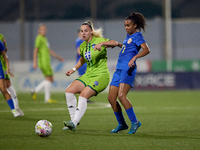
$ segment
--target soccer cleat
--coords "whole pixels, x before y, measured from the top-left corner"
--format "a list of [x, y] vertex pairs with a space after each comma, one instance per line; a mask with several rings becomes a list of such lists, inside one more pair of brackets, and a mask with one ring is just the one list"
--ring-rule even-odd
[[[71, 120], [69, 121], [63, 121], [65, 126], [66, 126], [70, 129], [68, 130], [71, 130], [75, 132], [75, 128], [76, 128], [73, 122]], [[65, 128], [66, 130], [68, 129], [66, 128]]]
[[24, 116], [24, 113], [22, 111], [22, 109], [21, 111], [19, 108], [15, 110], [21, 115], [18, 116]]
[[134, 134], [141, 125], [141, 122], [137, 121], [139, 122], [133, 123], [132, 124], [130, 131], [129, 130], [128, 134]]
[[31, 91], [32, 99], [35, 100], [36, 100], [37, 93], [32, 89]]
[[118, 124], [118, 126], [114, 129], [110, 132], [112, 133], [117, 133], [122, 130], [127, 130], [128, 129], [128, 125], [126, 123], [124, 124]]
[[70, 129], [66, 126], [63, 127], [64, 132], [65, 130], [69, 130]]
[[[69, 130], [69, 127], [65, 126], [63, 127], [63, 130]], [[77, 125], [78, 126], [81, 123], [79, 122]], [[65, 125], [65, 124], [64, 124]]]
[[20, 115], [20, 113], [15, 109], [13, 109], [11, 110], [14, 116], [15, 117], [19, 117]]
[[44, 102], [46, 103], [57, 103], [57, 100], [50, 99], [46, 101]]

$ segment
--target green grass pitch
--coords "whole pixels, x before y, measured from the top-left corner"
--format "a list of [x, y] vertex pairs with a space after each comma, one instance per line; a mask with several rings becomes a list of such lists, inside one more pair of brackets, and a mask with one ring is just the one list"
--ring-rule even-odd
[[[3, 150], [64, 150], [129, 150], [182, 150], [200, 150], [200, 91], [137, 91], [133, 92], [131, 91], [128, 96], [132, 103], [137, 117], [142, 124], [135, 134], [131, 135], [128, 134], [129, 129], [116, 134], [111, 134], [110, 131], [118, 125], [113, 112], [107, 101], [107, 94], [103, 93], [91, 98], [92, 103], [88, 103], [88, 107], [87, 110], [75, 132], [63, 131], [63, 120], [68, 121], [70, 119], [65, 100], [64, 93], [53, 93], [51, 98], [59, 100], [57, 104], [45, 104], [43, 99], [44, 97], [42, 93], [38, 94], [37, 101], [32, 101], [30, 94], [18, 94], [19, 104], [25, 115], [24, 117], [20, 117], [14, 118], [10, 110], [8, 105], [0, 93], [0, 149]], [[36, 135], [34, 128], [39, 119], [48, 119], [53, 125], [53, 132], [48, 138], [42, 138]], [[128, 125], [131, 125], [124, 109], [122, 110]]]

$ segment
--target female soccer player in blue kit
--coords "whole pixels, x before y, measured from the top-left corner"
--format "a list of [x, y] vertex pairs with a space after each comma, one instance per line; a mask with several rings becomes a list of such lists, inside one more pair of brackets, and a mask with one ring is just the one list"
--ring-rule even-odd
[[[0, 89], [5, 99], [10, 107], [11, 110], [15, 118], [16, 117], [21, 116], [21, 115], [15, 108], [13, 100], [11, 97], [12, 96], [8, 93], [5, 80], [5, 74], [3, 70], [2, 62], [0, 60]], [[7, 68], [6, 72], [10, 74], [9, 63], [8, 58], [7, 58], [5, 49], [4, 45], [0, 40], [0, 53], [3, 57], [3, 58], [5, 61]]]
[[[123, 116], [121, 107], [118, 101], [117, 102], [117, 97], [125, 109], [128, 116], [132, 124], [131, 128], [128, 134], [134, 134], [139, 127], [141, 126], [141, 122], [138, 121], [134, 112], [131, 102], [128, 100], [127, 95], [131, 87], [133, 87], [133, 82], [135, 78], [136, 72], [137, 72], [136, 59], [144, 56], [150, 53], [150, 50], [142, 35], [141, 30], [145, 31], [146, 25], [146, 20], [144, 16], [140, 13], [136, 13], [132, 13], [126, 17], [124, 22], [125, 28], [127, 35], [123, 43], [122, 49], [121, 50], [119, 54], [116, 70], [114, 73], [112, 80], [110, 84], [108, 99], [111, 105], [115, 115], [118, 122], [118, 126], [110, 132], [113, 133], [118, 133], [119, 131], [128, 129], [128, 125], [127, 125]], [[142, 50], [139, 54], [139, 52], [142, 47]]]

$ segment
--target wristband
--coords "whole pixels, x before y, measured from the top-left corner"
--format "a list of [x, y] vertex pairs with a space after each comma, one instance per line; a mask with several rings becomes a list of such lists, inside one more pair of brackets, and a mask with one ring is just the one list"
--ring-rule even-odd
[[116, 40], [117, 46], [119, 45], [119, 44]]
[[72, 68], [73, 71], [77, 71], [76, 70], [75, 66], [74, 68]]

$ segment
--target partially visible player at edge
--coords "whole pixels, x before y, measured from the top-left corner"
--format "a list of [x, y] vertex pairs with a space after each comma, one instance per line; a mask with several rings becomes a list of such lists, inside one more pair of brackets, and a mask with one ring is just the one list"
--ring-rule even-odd
[[[81, 25], [81, 33], [84, 41], [80, 46], [80, 53], [81, 57], [73, 69], [67, 71], [65, 75], [69, 76], [82, 66], [86, 61], [87, 65], [87, 69], [85, 73], [85, 74], [78, 78], [69, 85], [65, 92], [67, 105], [68, 105], [68, 109], [71, 119], [70, 121], [64, 121], [65, 126], [62, 130], [67, 130], [69, 129], [75, 131], [76, 127], [85, 113], [87, 108], [87, 99], [88, 99], [93, 96], [96, 96], [108, 86], [110, 77], [107, 64], [107, 48], [105, 47], [114, 47], [119, 45], [117, 41], [107, 39], [102, 37], [102, 27], [97, 30], [94, 29], [92, 22], [88, 21]], [[100, 47], [101, 51], [95, 51], [97, 45], [100, 45], [97, 43], [101, 43]], [[76, 93], [80, 93], [78, 99], [78, 107], [77, 104], [77, 100], [75, 96]]]
[[[7, 66], [4, 58], [2, 54], [0, 57], [3, 71], [4, 73], [5, 81], [4, 79], [6, 86], [6, 87], [12, 98], [14, 103], [14, 106], [17, 112], [17, 114], [15, 114], [15, 117], [22, 116], [24, 116], [24, 114], [19, 107], [18, 100], [16, 92], [14, 88], [11, 84], [10, 77], [8, 73], [7, 72]], [[3, 35], [4, 34], [0, 34], [0, 41], [2, 41], [2, 44], [3, 42], [5, 48], [5, 52], [7, 53], [8, 48], [7, 50], [7, 44], [5, 39]], [[8, 59], [7, 54], [6, 55], [6, 56]]]
[[50, 55], [51, 55], [56, 58], [62, 62], [64, 61], [64, 59], [56, 54], [55, 52], [50, 49], [48, 41], [46, 37], [46, 34], [47, 30], [45, 25], [44, 24], [40, 24], [42, 25], [39, 25], [38, 36], [36, 37], [35, 44], [34, 52], [33, 57], [33, 69], [37, 69], [38, 65], [45, 78], [42, 82], [33, 89], [31, 90], [32, 96], [33, 99], [36, 100], [36, 93], [43, 89], [44, 87], [45, 97], [45, 103], [57, 103], [57, 100], [54, 100], [50, 98], [51, 94], [50, 92], [51, 86], [54, 80], [53, 76], [53, 72], [51, 66], [51, 60]]
[[[82, 38], [82, 36], [79, 28], [78, 33], [78, 37], [75, 42], [76, 52], [77, 50], [76, 59], [76, 64], [78, 62], [81, 57], [80, 52], [80, 46], [84, 41]], [[87, 63], [86, 63], [80, 67], [77, 71], [78, 71], [78, 75], [81, 76], [84, 74], [85, 74], [85, 72], [87, 67]]]
[[[113, 133], [118, 133], [119, 131], [128, 129], [128, 125], [126, 123], [122, 113], [122, 109], [118, 101], [117, 102], [117, 97], [125, 109], [128, 116], [130, 120], [132, 125], [128, 134], [134, 134], [139, 127], [141, 126], [141, 122], [138, 121], [134, 112], [133, 107], [131, 103], [127, 97], [127, 95], [131, 87], [133, 87], [133, 84], [137, 70], [136, 61], [139, 58], [145, 56], [150, 53], [150, 50], [142, 35], [141, 30], [145, 31], [146, 25], [146, 20], [144, 16], [140, 13], [132, 13], [126, 17], [124, 22], [125, 28], [127, 35], [123, 43], [123, 46], [119, 54], [116, 70], [113, 75], [112, 81], [111, 81], [109, 90], [108, 99], [111, 105], [115, 115], [118, 122], [118, 126], [110, 132]], [[142, 47], [142, 50], [139, 54], [139, 52]]]
[[[1, 61], [0, 62], [0, 89], [2, 93], [10, 108], [14, 116], [15, 117], [16, 117], [20, 116], [19, 112], [15, 109], [14, 102], [12, 98], [11, 97], [11, 96], [7, 90], [5, 78], [5, 74], [3, 70], [3, 67]], [[7, 68], [6, 72], [10, 74], [9, 62], [7, 58], [5, 48], [2, 42], [0, 40], [0, 52], [6, 63]]]

